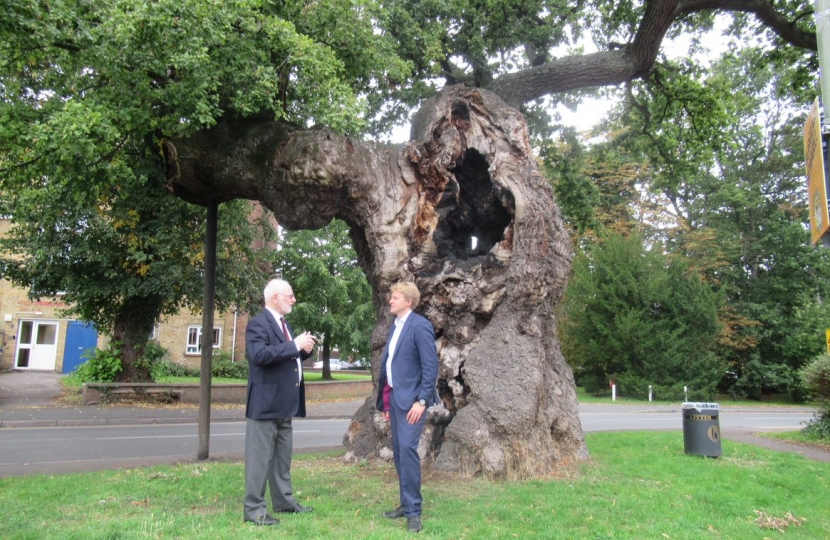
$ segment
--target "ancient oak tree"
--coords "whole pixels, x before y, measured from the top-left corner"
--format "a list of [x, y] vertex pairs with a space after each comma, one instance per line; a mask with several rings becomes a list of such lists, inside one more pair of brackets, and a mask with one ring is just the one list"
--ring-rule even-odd
[[[201, 193], [226, 198], [246, 197], [264, 202], [291, 228], [319, 227], [335, 216], [349, 223], [355, 248], [373, 288], [380, 321], [373, 335], [374, 370], [390, 326], [384, 297], [390, 285], [401, 279], [415, 279], [423, 293], [420, 309], [435, 325], [441, 365], [438, 387], [445, 409], [434, 412], [423, 442], [426, 451], [437, 450], [437, 466], [448, 470], [481, 471], [494, 476], [527, 476], [546, 472], [563, 463], [587, 458], [571, 371], [559, 351], [552, 309], [566, 285], [571, 259], [571, 248], [550, 188], [537, 169], [523, 116], [488, 91], [457, 86], [443, 91], [422, 108], [413, 131], [413, 141], [399, 147], [367, 143], [341, 136], [327, 129], [292, 131], [273, 123], [221, 124], [207, 136], [168, 143], [169, 178], [175, 192], [198, 202]], [[355, 417], [345, 442], [355, 456], [375, 456], [389, 441], [370, 399]]]

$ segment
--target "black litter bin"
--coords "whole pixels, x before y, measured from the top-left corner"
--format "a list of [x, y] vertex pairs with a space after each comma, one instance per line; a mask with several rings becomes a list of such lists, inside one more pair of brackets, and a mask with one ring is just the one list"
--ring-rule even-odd
[[682, 405], [683, 421], [684, 449], [686, 454], [706, 456], [715, 458], [721, 456], [721, 437], [719, 425], [719, 405], [715, 403], [704, 403], [684, 402]]

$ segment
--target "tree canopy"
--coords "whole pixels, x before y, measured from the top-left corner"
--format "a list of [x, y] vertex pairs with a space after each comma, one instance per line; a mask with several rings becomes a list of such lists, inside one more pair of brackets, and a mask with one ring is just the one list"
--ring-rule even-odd
[[[551, 97], [571, 103], [568, 92], [624, 84], [640, 79], [659, 83], [662, 40], [685, 33], [698, 37], [712, 28], [715, 12], [733, 12], [735, 21], [728, 31], [746, 40], [760, 38], [769, 44], [762, 60], [771, 66], [795, 66], [793, 84], [811, 86], [817, 65], [812, 5], [802, 2], [664, 0], [639, 3], [599, 0], [569, 4], [547, 0], [486, 2], [414, 0], [303, 3], [262, 0], [165, 0], [150, 3], [134, 0], [100, 4], [80, 1], [3, 0], [0, 45], [5, 60], [2, 64], [3, 140], [19, 142], [6, 163], [47, 164], [51, 172], [61, 157], [76, 156], [87, 170], [92, 163], [113, 172], [107, 156], [117, 154], [126, 137], [180, 137], [211, 126], [223, 115], [266, 116], [298, 126], [316, 124], [356, 133], [367, 126], [379, 134], [443, 86], [457, 84], [489, 88], [510, 104], [525, 105], [533, 118], [538, 100]], [[581, 53], [583, 44], [592, 43], [597, 52]]]
[[[216, 2], [204, 1], [91, 3], [71, 0], [66, 2], [3, 2], [0, 41], [0, 190], [4, 195], [5, 212], [17, 225], [3, 246], [9, 254], [2, 275], [28, 287], [33, 296], [65, 291], [74, 315], [93, 322], [124, 345], [125, 378], [140, 377], [129, 368], [159, 316], [198, 302], [203, 265], [204, 212], [166, 194], [161, 141], [167, 137], [181, 137], [209, 127], [224, 115], [271, 117], [296, 125], [321, 122], [347, 132], [360, 132], [365, 111], [360, 95], [379, 73], [395, 73], [406, 65], [385, 52], [384, 38], [374, 34], [371, 22], [376, 5], [354, 3], [290, 4], [253, 1]], [[236, 203], [221, 209], [218, 307], [245, 304], [264, 280], [248, 244], [255, 233], [247, 204]]]
[[[658, 87], [641, 86], [636, 107], [617, 110], [603, 127], [607, 140], [584, 150], [575, 139], [545, 150], [557, 194], [570, 184], [591, 186], [598, 190], [594, 207], [586, 207], [584, 198], [563, 197], [565, 213], [573, 215], [581, 244], [593, 236], [585, 223], [597, 230], [639, 230], [668, 253], [684, 256], [723, 301], [718, 314], [722, 329], [715, 352], [730, 372], [720, 385], [737, 396], [760, 397], [762, 391], [782, 392], [797, 400], [803, 395], [796, 371], [824, 348], [824, 330], [830, 323], [826, 303], [830, 255], [826, 250], [810, 248], [801, 150], [806, 98], [792, 82], [798, 78], [799, 66], [782, 69], [764, 62], [765, 51], [758, 47], [746, 47], [729, 52], [706, 68], [683, 61], [676, 65], [667, 64]], [[604, 178], [597, 175], [597, 163], [620, 173], [626, 163], [637, 167], [618, 212], [609, 216], [605, 207], [621, 189], [608, 195]], [[567, 157], [577, 154], [584, 165], [574, 170]], [[662, 211], [650, 214], [643, 211], [646, 205]]]
[[[98, 329], [120, 343], [124, 371], [118, 376], [125, 380], [142, 380], [151, 376], [145, 368], [135, 372], [133, 362], [142, 352], [153, 327], [163, 316], [173, 314], [182, 308], [201, 309], [203, 292], [205, 221], [205, 210], [172, 197], [162, 189], [163, 181], [150, 166], [145, 181], [126, 182], [111, 189], [93, 185], [84, 190], [75, 190], [72, 185], [45, 179], [39, 186], [8, 191], [3, 200], [3, 213], [11, 218], [12, 226], [7, 236], [0, 239], [0, 275], [22, 287], [34, 298], [51, 297], [60, 292], [68, 305], [64, 314], [95, 323]], [[220, 214], [216, 304], [219, 309], [237, 308], [249, 311], [267, 274], [260, 269], [271, 254], [253, 249], [254, 241], [274, 235], [269, 221], [252, 219], [252, 203], [240, 200], [223, 204]]]
[[324, 229], [308, 231], [284, 231], [279, 249], [274, 256], [276, 273], [291, 283], [298, 301], [289, 318], [299, 327], [310, 331], [318, 337], [323, 356], [323, 378], [330, 378], [330, 353], [335, 349], [339, 351], [341, 360], [350, 355], [356, 358], [367, 358], [370, 354], [370, 336], [376, 321], [370, 286], [359, 264], [348, 234], [348, 227], [342, 220], [334, 220]]
[[185, 0], [150, 2], [131, 0], [107, 3], [91, 3], [78, 0], [41, 2], [35, 0], [3, 1], [0, 28], [0, 80], [0, 121], [5, 183], [46, 175], [64, 180], [83, 178], [87, 183], [112, 181], [135, 175], [125, 154], [141, 144], [155, 149], [159, 138], [184, 136], [209, 127], [225, 114], [243, 116], [266, 115], [298, 126], [316, 123], [351, 132], [360, 130], [363, 98], [379, 80], [403, 78], [407, 65], [390, 53], [389, 39], [374, 32], [373, 21], [379, 7], [372, 2], [298, 2]]
[[684, 399], [684, 386], [690, 387], [689, 399], [713, 400], [716, 386], [726, 367], [714, 354], [715, 337], [718, 333], [716, 295], [682, 259], [666, 257], [659, 245], [649, 249], [637, 233], [626, 237], [611, 233], [602, 236], [601, 242], [582, 253], [575, 260], [573, 277], [565, 297], [562, 330], [563, 352], [576, 369], [578, 380], [590, 393], [607, 393], [610, 381], [615, 381], [624, 395], [645, 398], [651, 385], [658, 399]]

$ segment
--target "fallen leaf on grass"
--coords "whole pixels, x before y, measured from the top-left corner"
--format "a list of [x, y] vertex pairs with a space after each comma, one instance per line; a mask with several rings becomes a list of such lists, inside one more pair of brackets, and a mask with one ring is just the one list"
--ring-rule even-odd
[[778, 518], [757, 510], [754, 510], [757, 516], [754, 522], [763, 528], [784, 532], [790, 524], [797, 526], [802, 526], [800, 525], [807, 520], [805, 518], [797, 519], [791, 512], [787, 512], [782, 518]]

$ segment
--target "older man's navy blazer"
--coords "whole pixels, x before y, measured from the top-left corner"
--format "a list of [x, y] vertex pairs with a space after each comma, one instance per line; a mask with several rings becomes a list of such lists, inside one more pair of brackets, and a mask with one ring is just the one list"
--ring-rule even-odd
[[[392, 395], [399, 407], [408, 410], [418, 399], [424, 399], [429, 407], [435, 403], [435, 386], [438, 374], [438, 360], [433, 327], [431, 323], [421, 315], [411, 312], [405, 322], [395, 347], [392, 366], [394, 391]], [[395, 328], [394, 323], [390, 329], [386, 346], [383, 352], [378, 383], [378, 394], [376, 406], [379, 411], [384, 410], [383, 391], [387, 383], [386, 369], [389, 345]]]
[[[246, 331], [246, 353], [249, 367], [246, 417], [257, 420], [270, 420], [283, 418], [302, 417], [306, 416], [305, 403], [304, 381], [300, 380], [296, 357], [303, 359], [310, 357], [310, 353], [298, 352], [295, 344], [285, 338], [282, 329], [278, 330], [277, 321], [267, 309], [249, 321]], [[293, 337], [293, 329], [288, 325], [290, 333]]]

